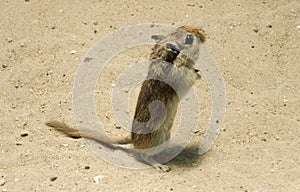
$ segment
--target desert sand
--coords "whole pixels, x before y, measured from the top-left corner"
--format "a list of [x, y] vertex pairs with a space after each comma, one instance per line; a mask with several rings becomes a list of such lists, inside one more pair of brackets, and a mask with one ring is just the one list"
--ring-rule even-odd
[[[95, 1], [22, 0], [24, 1], [0, 1], [0, 75], [1, 79], [0, 106], [1, 115], [0, 122], [0, 191], [16, 192], [20, 191], [244, 191], [300, 191], [300, 67], [299, 63], [300, 43], [300, 2], [296, 0], [285, 0], [271, 1], [263, 0], [243, 1], [239, 0], [171, 1]], [[206, 47], [214, 57], [224, 78], [226, 87], [226, 113], [224, 123], [217, 141], [211, 150], [202, 156], [192, 154], [187, 150], [167, 164], [173, 169], [166, 174], [154, 169], [133, 170], [119, 167], [104, 161], [93, 153], [81, 139], [75, 140], [64, 136], [45, 126], [46, 121], [54, 119], [63, 121], [71, 125], [75, 124], [72, 102], [74, 80], [79, 66], [88, 50], [101, 39], [124, 27], [142, 23], [159, 23], [177, 26], [188, 25], [202, 27], [207, 33]], [[109, 94], [120, 65], [128, 66], [137, 58], [131, 53], [123, 59], [117, 59], [103, 74], [101, 84], [97, 88], [97, 112], [110, 136], [122, 135], [109, 104], [100, 106], [110, 102]], [[209, 90], [204, 78], [196, 86], [198, 91], [204, 95], [201, 104], [203, 112], [199, 126], [200, 131], [205, 126], [209, 118]], [[99, 183], [93, 180], [98, 175]], [[194, 134], [200, 136], [203, 131]], [[141, 56], [148, 56], [143, 51]]]

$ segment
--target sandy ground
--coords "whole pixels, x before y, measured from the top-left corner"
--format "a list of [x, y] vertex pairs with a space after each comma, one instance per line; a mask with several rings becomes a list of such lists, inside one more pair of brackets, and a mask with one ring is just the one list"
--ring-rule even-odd
[[[127, 1], [73, 1], [69, 4], [65, 1], [49, 0], [4, 1], [0, 2], [0, 75], [1, 79], [0, 106], [1, 113], [0, 124], [1, 146], [0, 167], [0, 191], [184, 191], [300, 191], [300, 96], [300, 74], [299, 56], [300, 50], [300, 3], [296, 0], [267, 1], [263, 0], [244, 1], [240, 0], [170, 1], [165, 0], [149, 2]], [[170, 162], [171, 172], [163, 173], [154, 169], [138, 170], [124, 169], [105, 162], [95, 155], [85, 144], [83, 140], [72, 140], [48, 128], [43, 124], [49, 119], [60, 119], [72, 125], [75, 124], [72, 105], [72, 95], [74, 79], [79, 65], [85, 54], [98, 40], [117, 30], [130, 25], [153, 22], [169, 24], [177, 26], [186, 25], [202, 26], [208, 33], [207, 46], [214, 56], [225, 79], [227, 95], [226, 115], [220, 136], [212, 149], [203, 156], [191, 155], [187, 150]], [[104, 96], [109, 93], [118, 68], [118, 63], [110, 67], [101, 82], [106, 83], [106, 88], [98, 87], [97, 102], [108, 103], [110, 97]], [[119, 135], [122, 131], [114, 128], [115, 120], [108, 106], [98, 108], [99, 117], [110, 128], [108, 132], [112, 135]], [[205, 79], [195, 86], [209, 100]], [[202, 105], [204, 112], [203, 118], [209, 118], [209, 105], [205, 98]], [[98, 185], [92, 178], [99, 175], [103, 178]], [[205, 126], [207, 121], [202, 119], [200, 127]], [[121, 64], [130, 65], [129, 59]]]

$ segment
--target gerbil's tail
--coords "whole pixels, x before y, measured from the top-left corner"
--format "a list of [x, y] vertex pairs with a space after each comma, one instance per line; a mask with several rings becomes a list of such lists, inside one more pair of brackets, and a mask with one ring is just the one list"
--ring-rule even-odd
[[64, 123], [57, 121], [50, 121], [45, 124], [50, 127], [51, 127], [60, 132], [68, 136], [68, 137], [75, 138], [81, 138], [80, 132], [76, 129], [75, 129]]
[[[99, 135], [100, 134], [93, 131], [87, 131], [87, 130], [80, 132], [76, 129], [75, 129], [64, 123], [57, 121], [50, 121], [46, 123], [46, 125], [55, 129], [55, 130], [60, 132], [68, 136], [69, 137], [77, 139], [78, 138], [82, 138], [80, 137], [91, 139], [100, 142], [108, 143], [110, 142], [105, 139], [100, 137]], [[129, 136], [127, 136], [127, 137], [119, 139], [112, 139], [113, 144], [114, 143], [121, 144], [128, 144], [132, 143], [131, 137]]]

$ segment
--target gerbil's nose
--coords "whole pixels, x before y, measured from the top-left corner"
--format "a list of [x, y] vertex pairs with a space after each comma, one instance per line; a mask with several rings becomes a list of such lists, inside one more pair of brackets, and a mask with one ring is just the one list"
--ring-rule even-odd
[[184, 46], [183, 46], [179, 44], [179, 49], [180, 51], [184, 49]]

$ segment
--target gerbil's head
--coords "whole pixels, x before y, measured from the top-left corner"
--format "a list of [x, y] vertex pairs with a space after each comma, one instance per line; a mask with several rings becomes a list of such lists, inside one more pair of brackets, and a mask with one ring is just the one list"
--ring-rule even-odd
[[199, 49], [201, 44], [205, 42], [205, 32], [201, 28], [195, 27], [184, 26], [180, 27], [174, 32], [166, 36], [156, 35], [152, 35], [152, 39], [156, 40], [157, 43], [152, 49], [151, 59], [160, 59], [168, 62], [174, 65], [182, 71], [188, 76], [191, 76], [191, 79], [199, 79], [201, 76], [196, 72], [200, 71], [194, 68], [195, 63], [194, 62], [198, 59], [199, 55]]

